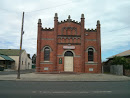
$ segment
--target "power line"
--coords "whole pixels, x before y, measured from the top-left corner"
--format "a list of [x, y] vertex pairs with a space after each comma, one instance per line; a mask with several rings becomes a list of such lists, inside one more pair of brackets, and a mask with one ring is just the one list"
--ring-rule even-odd
[[[29, 13], [36, 12], [49, 9], [58, 7], [70, 4], [71, 3], [73, 2], [69, 2], [69, 3], [62, 4], [51, 7], [46, 8], [42, 9], [40, 9], [32, 11], [25, 11], [25, 13]], [[6, 9], [0, 8], [0, 10], [6, 11], [7, 12], [20, 13], [22, 12], [17, 12]]]
[[[62, 5], [57, 5], [55, 6], [42, 9], [40, 9], [32, 11], [28, 11], [25, 13], [30, 13], [40, 11], [49, 9], [54, 8], [65, 5], [72, 3], [73, 2], [68, 2], [70, 3], [60, 4]], [[5, 9], [1, 8], [0, 9], [1, 10], [8, 12], [20, 13], [22, 12], [17, 12]], [[128, 27], [124, 27], [122, 28], [109, 31], [106, 32], [111, 32], [120, 30], [130, 27], [130, 26], [126, 26]], [[99, 16], [102, 17], [102, 15], [105, 15], [107, 13], [103, 13], [103, 14]], [[91, 24], [90, 22], [89, 24]], [[87, 25], [88, 25], [88, 24], [87, 23]]]
[[7, 11], [9, 10], [0, 8], [0, 10]]
[[129, 26], [117, 29], [109, 31], [107, 32], [111, 32], [120, 30], [125, 29], [130, 27], [130, 24]]
[[55, 6], [42, 9], [31, 11], [26, 12], [26, 13], [30, 13], [40, 11], [49, 9], [54, 8], [65, 5], [72, 3], [73, 2], [70, 2], [68, 3]]
[[6, 9], [0, 8], [0, 10], [7, 12], [14, 13], [20, 13], [22, 12], [18, 12]]

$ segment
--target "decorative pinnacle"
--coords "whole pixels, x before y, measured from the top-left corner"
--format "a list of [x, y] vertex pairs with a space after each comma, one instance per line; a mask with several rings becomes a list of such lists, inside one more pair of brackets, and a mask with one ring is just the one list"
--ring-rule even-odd
[[59, 14], [55, 13], [55, 17], [58, 17], [58, 15]]
[[68, 18], [69, 19], [72, 17], [69, 15]]
[[81, 14], [81, 18], [84, 18], [84, 14]]
[[100, 24], [100, 21], [98, 19], [97, 24]]
[[41, 19], [40, 20], [39, 18], [38, 23], [41, 23]]

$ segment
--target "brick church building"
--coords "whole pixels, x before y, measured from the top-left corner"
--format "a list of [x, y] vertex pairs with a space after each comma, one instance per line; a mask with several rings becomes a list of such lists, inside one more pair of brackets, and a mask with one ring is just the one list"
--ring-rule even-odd
[[66, 20], [59, 22], [58, 19], [58, 15], [59, 14], [55, 13], [54, 20], [54, 28], [50, 29], [51, 28], [43, 28], [42, 26], [41, 19], [38, 20], [38, 28], [37, 47], [36, 67], [36, 71], [39, 72], [45, 72], [49, 73], [58, 72], [58, 73], [63, 72], [67, 72], [86, 73], [101, 73], [101, 48], [100, 29], [100, 21], [97, 21], [96, 29], [85, 29], [85, 21], [84, 14], [81, 15], [81, 21], [79, 22], [76, 21], [71, 19], [69, 14], [67, 21]]

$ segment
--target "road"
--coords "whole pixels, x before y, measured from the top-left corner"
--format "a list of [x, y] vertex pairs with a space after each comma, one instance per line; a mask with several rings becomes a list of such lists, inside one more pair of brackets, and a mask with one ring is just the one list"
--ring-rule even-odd
[[92, 98], [90, 97], [97, 98], [130, 98], [130, 81], [120, 82], [32, 82], [14, 81], [0, 81], [0, 98], [44, 98], [59, 97], [80, 98], [84, 97], [87, 98]]

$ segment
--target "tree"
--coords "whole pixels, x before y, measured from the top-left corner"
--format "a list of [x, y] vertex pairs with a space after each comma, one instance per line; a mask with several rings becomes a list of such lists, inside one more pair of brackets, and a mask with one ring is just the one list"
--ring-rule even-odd
[[32, 57], [32, 63], [35, 64], [36, 64], [36, 55], [35, 53]]
[[113, 59], [111, 64], [114, 65], [123, 65], [124, 69], [130, 69], [130, 59], [123, 57], [119, 56], [115, 56]]

